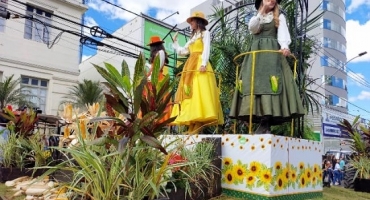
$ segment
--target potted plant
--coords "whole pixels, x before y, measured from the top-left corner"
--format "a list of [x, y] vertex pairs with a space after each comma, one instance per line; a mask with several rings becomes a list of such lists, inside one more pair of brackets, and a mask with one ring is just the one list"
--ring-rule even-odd
[[354, 189], [355, 191], [366, 192], [370, 193], [370, 189], [369, 184], [370, 186], [370, 158], [365, 156], [360, 156], [354, 160], [351, 160], [351, 163], [355, 169], [357, 169], [355, 176], [354, 183]]
[[[344, 119], [339, 125], [348, 133], [352, 140], [351, 147], [354, 152], [357, 154], [353, 156], [348, 166], [351, 166], [346, 169], [345, 173], [353, 174], [353, 177], [346, 175], [344, 181], [346, 186], [353, 183], [355, 192], [356, 191], [370, 192], [368, 185], [370, 182], [370, 129], [365, 127], [360, 124], [359, 120], [360, 116], [357, 116], [351, 124], [348, 120]], [[351, 170], [355, 170], [355, 173], [350, 173]]]

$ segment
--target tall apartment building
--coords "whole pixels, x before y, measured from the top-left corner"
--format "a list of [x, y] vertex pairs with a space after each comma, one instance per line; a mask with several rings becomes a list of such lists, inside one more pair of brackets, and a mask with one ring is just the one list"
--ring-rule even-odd
[[56, 114], [63, 96], [68, 95], [68, 87], [77, 83], [78, 79], [79, 71], [78, 67], [81, 59], [81, 52], [80, 37], [67, 33], [63, 33], [60, 39], [50, 48], [52, 42], [61, 31], [44, 25], [49, 24], [67, 30], [81, 32], [82, 27], [55, 16], [59, 16], [82, 24], [83, 15], [88, 7], [85, 5], [84, 0], [20, 0], [16, 1], [10, 0], [0, 0], [0, 9], [16, 14], [31, 16], [38, 20], [25, 19], [27, 18], [8, 19], [0, 18], [0, 78], [8, 77], [14, 74], [14, 78], [21, 78], [21, 83], [33, 96], [30, 100], [45, 114]]
[[348, 106], [347, 104], [348, 98], [346, 64], [347, 59], [346, 54], [346, 32], [345, 9], [345, 0], [325, 0], [321, 1], [309, 1], [309, 13], [319, 6], [319, 12], [325, 11], [321, 21], [321, 26], [308, 33], [308, 37], [316, 37], [321, 46], [312, 58], [311, 63], [312, 67], [309, 72], [310, 78], [317, 79], [316, 84], [312, 85], [311, 89], [318, 91], [326, 97], [321, 97], [320, 101], [322, 105], [322, 109], [311, 118], [314, 122], [314, 127], [317, 131], [321, 129], [325, 150], [345, 148], [349, 146], [343, 146], [341, 142], [345, 137], [343, 137], [343, 132], [337, 124], [340, 120], [344, 118], [348, 120], [354, 118], [348, 114]]

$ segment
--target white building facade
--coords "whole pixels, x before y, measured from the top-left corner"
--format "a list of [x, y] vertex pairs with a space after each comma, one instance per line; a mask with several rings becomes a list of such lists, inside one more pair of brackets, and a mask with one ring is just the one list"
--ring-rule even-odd
[[77, 83], [79, 72], [78, 68], [81, 58], [81, 52], [80, 37], [67, 33], [63, 33], [60, 39], [59, 38], [51, 48], [52, 42], [61, 31], [43, 24], [49, 24], [62, 29], [74, 31], [80, 33], [82, 26], [65, 20], [66, 19], [82, 24], [83, 15], [87, 9], [84, 0], [19, 0], [19, 2], [8, 0], [0, 0], [0, 6], [7, 9], [10, 13], [31, 16], [38, 20], [34, 20], [26, 19], [22, 17], [14, 19], [0, 19], [0, 78], [8, 77], [14, 74], [14, 78], [20, 78], [23, 86], [34, 96], [31, 100], [44, 114], [56, 114], [64, 95], [68, 94], [69, 87]]

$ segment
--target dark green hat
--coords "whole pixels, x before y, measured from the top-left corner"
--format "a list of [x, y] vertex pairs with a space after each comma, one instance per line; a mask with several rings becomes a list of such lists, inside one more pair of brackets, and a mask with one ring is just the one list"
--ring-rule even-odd
[[[255, 0], [255, 8], [258, 10], [262, 1], [263, 0]], [[281, 0], [277, 0], [277, 3], [280, 4]]]

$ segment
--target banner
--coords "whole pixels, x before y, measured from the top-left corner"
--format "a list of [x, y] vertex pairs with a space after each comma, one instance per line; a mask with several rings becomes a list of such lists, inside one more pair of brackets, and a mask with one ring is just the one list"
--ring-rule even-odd
[[[164, 37], [169, 33], [171, 29], [158, 24], [146, 19], [144, 22], [144, 44], [142, 45], [146, 46], [149, 42], [151, 36], [158, 36], [163, 40]], [[170, 67], [164, 67], [164, 74], [169, 73], [173, 75], [172, 73], [173, 71], [171, 67], [178, 67], [178, 63], [176, 63], [175, 56], [175, 52], [172, 46], [173, 42], [171, 37], [169, 34], [164, 40], [165, 43], [163, 44], [169, 57], [169, 64], [168, 64]], [[180, 44], [184, 45], [187, 41], [184, 35], [179, 32], [177, 39], [179, 43]], [[150, 51], [145, 50], [144, 53], [145, 57], [148, 58], [150, 57]], [[173, 36], [176, 32], [172, 32], [171, 35]]]
[[[325, 108], [322, 111], [322, 126], [323, 136], [331, 137], [344, 138], [350, 138], [350, 137], [346, 131], [338, 125], [344, 119], [348, 120], [351, 124], [355, 120], [356, 116]], [[359, 119], [361, 125], [365, 126], [364, 125], [366, 124], [366, 120], [362, 118]]]

